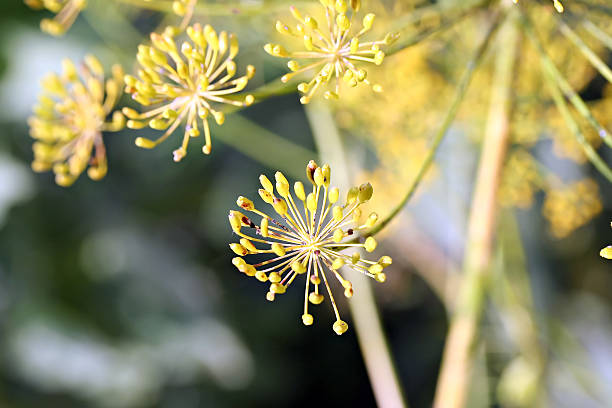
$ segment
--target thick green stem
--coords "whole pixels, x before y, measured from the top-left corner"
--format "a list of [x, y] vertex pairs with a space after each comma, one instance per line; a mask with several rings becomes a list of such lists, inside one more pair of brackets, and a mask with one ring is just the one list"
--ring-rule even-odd
[[[406, 406], [400, 385], [377, 308], [373, 292], [368, 278], [360, 274], [356, 274], [351, 280], [355, 294], [348, 303], [350, 308], [361, 351], [375, 398], [379, 407], [384, 408], [401, 408]], [[321, 160], [332, 165], [334, 183], [341, 187], [348, 187], [350, 182], [349, 168], [339, 135], [330, 112], [326, 107], [312, 102], [306, 110], [320, 155]]]
[[459, 408], [465, 406], [473, 370], [475, 350], [478, 343], [478, 326], [483, 310], [496, 214], [496, 198], [509, 137], [509, 117], [512, 83], [518, 37], [517, 29], [514, 19], [508, 19], [500, 34], [496, 55], [495, 77], [492, 82], [491, 102], [469, 220], [463, 271], [456, 307], [452, 316], [434, 402], [434, 408]]

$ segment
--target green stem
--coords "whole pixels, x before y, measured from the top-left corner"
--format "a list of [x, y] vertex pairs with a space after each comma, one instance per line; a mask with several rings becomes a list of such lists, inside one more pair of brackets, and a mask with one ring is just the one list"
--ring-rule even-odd
[[602, 30], [594, 24], [588, 19], [583, 19], [581, 23], [585, 29], [601, 42], [609, 49], [612, 50], [612, 36]]
[[519, 36], [516, 25], [515, 19], [508, 19], [501, 33], [496, 51], [495, 75], [492, 81], [491, 102], [470, 213], [462, 277], [460, 283], [457, 301], [449, 328], [434, 403], [435, 408], [458, 408], [465, 407], [474, 370], [475, 351], [479, 342], [478, 327], [484, 306], [496, 214], [496, 198], [507, 147], [509, 140], [509, 121], [513, 73]]
[[[373, 292], [368, 277], [357, 273], [351, 281], [353, 285], [354, 295], [348, 303], [350, 308], [360, 347], [377, 405], [382, 408], [398, 408], [407, 407], [404, 398], [377, 308]], [[306, 111], [320, 154], [320, 158], [325, 162], [333, 163], [333, 177], [338, 186], [343, 188], [349, 186], [350, 181], [348, 165], [339, 134], [331, 114], [326, 107], [314, 102], [306, 106]]]
[[542, 44], [535, 32], [532, 24], [526, 15], [522, 14], [521, 21], [529, 38], [534, 45], [536, 50], [540, 57], [541, 62], [550, 73], [559, 88], [573, 105], [576, 109], [589, 123], [593, 127], [608, 146], [612, 148], [612, 137], [609, 131], [602, 126], [593, 115], [584, 101], [573, 89], [566, 79], [562, 75], [557, 68], [554, 63], [546, 53]]
[[585, 154], [589, 160], [608, 181], [612, 182], [612, 171], [586, 139], [575, 119], [574, 119], [564, 98], [554, 79], [554, 74], [550, 69], [550, 65], [546, 64], [541, 59], [541, 68], [556, 106], [563, 118], [566, 124], [582, 148]]
[[468, 63], [465, 71], [458, 85], [456, 93], [440, 129], [438, 131], [433, 138], [431, 146], [415, 178], [409, 186], [403, 198], [397, 206], [392, 210], [390, 214], [364, 235], [367, 236], [373, 236], [384, 228], [397, 216], [412, 197], [420, 183], [430, 167], [441, 143], [453, 122], [471, 81], [474, 72], [480, 64], [493, 36], [498, 28], [500, 20], [498, 15], [490, 28], [483, 41], [474, 54]]
[[580, 51], [608, 82], [612, 83], [612, 71], [600, 57], [592, 51], [589, 47], [561, 18], [559, 18], [559, 24], [562, 32]]

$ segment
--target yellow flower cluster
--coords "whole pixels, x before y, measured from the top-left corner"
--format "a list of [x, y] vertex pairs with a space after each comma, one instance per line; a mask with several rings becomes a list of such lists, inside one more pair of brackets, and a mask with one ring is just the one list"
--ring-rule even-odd
[[[368, 183], [349, 189], [344, 205], [339, 204], [340, 193], [338, 188], [330, 187], [330, 166], [319, 167], [312, 159], [306, 167], [306, 173], [313, 189], [309, 192], [300, 181], [293, 185], [293, 195], [288, 181], [280, 171], [275, 174], [275, 185], [264, 175], [259, 176], [262, 187], [259, 192], [261, 199], [271, 206], [277, 216], [271, 216], [257, 209], [252, 201], [242, 196], [236, 202], [241, 209], [262, 217], [258, 225], [246, 215], [238, 211], [229, 211], [229, 221], [235, 234], [241, 237], [240, 242], [230, 244], [230, 248], [238, 255], [232, 261], [238, 270], [263, 282], [271, 282], [266, 298], [273, 302], [276, 296], [284, 293], [298, 276], [305, 275], [305, 293], [302, 320], [305, 325], [311, 325], [315, 320], [309, 312], [309, 303], [317, 305], [324, 301], [324, 296], [320, 291], [320, 286], [324, 284], [336, 317], [333, 329], [339, 336], [348, 329], [348, 324], [341, 319], [330, 286], [328, 274], [333, 275], [344, 288], [344, 295], [349, 299], [353, 293], [352, 284], [341, 275], [340, 270], [344, 265], [381, 283], [386, 280], [384, 269], [392, 263], [391, 257], [383, 256], [376, 262], [363, 259], [358, 250], [349, 255], [340, 252], [349, 248], [364, 249], [368, 252], [374, 251], [378, 243], [371, 236], [361, 242], [355, 238], [358, 231], [372, 227], [378, 219], [377, 213], [371, 213], [364, 223], [360, 221], [361, 213], [360, 206], [369, 201], [373, 193], [372, 186]], [[252, 254], [267, 254], [273, 258], [250, 264], [243, 257]], [[251, 236], [244, 233], [243, 228], [251, 232]], [[296, 203], [301, 200], [301, 207]]]
[[110, 121], [106, 121], [121, 94], [123, 75], [121, 67], [117, 65], [112, 68], [112, 77], [105, 81], [103, 67], [94, 56], [87, 56], [79, 69], [69, 60], [64, 60], [62, 75], [50, 74], [42, 82], [44, 92], [39, 96], [39, 102], [34, 108], [34, 116], [29, 119], [30, 134], [37, 141], [33, 144], [34, 158], [32, 165], [33, 171], [42, 172], [52, 169], [56, 176], [56, 183], [62, 186], [70, 186], [89, 165], [87, 174], [91, 179], [98, 180], [104, 177], [107, 171], [107, 163], [102, 131], [114, 132], [124, 128], [125, 119], [118, 110], [113, 113]]
[[57, 36], [64, 34], [72, 25], [80, 13], [87, 5], [87, 0], [24, 0], [26, 5], [34, 9], [46, 9], [57, 15], [52, 19], [48, 19], [46, 18], [41, 21], [41, 29], [49, 34]]
[[191, 41], [184, 41], [178, 48], [174, 37], [179, 34], [176, 29], [169, 27], [162, 34], [152, 33], [151, 38], [152, 46], [139, 45], [137, 58], [141, 68], [138, 72], [138, 78], [131, 75], [125, 76], [126, 92], [132, 95], [133, 100], [146, 107], [156, 105], [151, 110], [141, 113], [129, 108], [124, 108], [123, 113], [130, 119], [127, 123], [128, 128], [139, 129], [148, 126], [156, 130], [165, 130], [164, 134], [155, 141], [142, 137], [136, 138], [136, 145], [145, 148], [153, 148], [162, 142], [176, 130], [181, 123], [187, 122], [181, 146], [174, 151], [174, 161], [181, 161], [186, 156], [189, 139], [199, 137], [203, 129], [205, 143], [201, 151], [206, 154], [211, 153], [211, 134], [208, 120], [211, 115], [219, 126], [225, 122], [225, 114], [215, 108], [213, 104], [226, 104], [236, 106], [248, 106], [254, 102], [253, 95], [248, 95], [242, 100], [231, 99], [226, 96], [242, 91], [255, 73], [255, 68], [251, 64], [247, 67], [245, 75], [235, 78], [237, 68], [234, 59], [238, 53], [239, 48], [236, 36], [223, 31], [218, 34], [210, 25], [195, 24], [187, 28], [187, 35]]
[[543, 214], [550, 224], [552, 233], [555, 237], [562, 238], [568, 236], [571, 232], [590, 221], [594, 216], [601, 212], [602, 206], [597, 183], [592, 180], [582, 180], [570, 184], [560, 189], [551, 190], [547, 192], [543, 206]]
[[[315, 70], [317, 74], [308, 82], [303, 82], [298, 85], [298, 89], [303, 95], [300, 99], [302, 104], [307, 104], [320, 87], [326, 85], [335, 77], [335, 88], [324, 93], [325, 99], [335, 99], [339, 97], [341, 80], [353, 88], [360, 83], [370, 84], [375, 92], [383, 91], [379, 84], [371, 84], [367, 78], [367, 71], [359, 66], [363, 62], [381, 65], [386, 54], [379, 47], [390, 44], [397, 38], [397, 34], [388, 33], [382, 41], [363, 41], [362, 37], [372, 29], [375, 14], [369, 13], [363, 17], [361, 28], [355, 28], [354, 18], [360, 7], [360, 0], [320, 0], [325, 10], [326, 24], [321, 25], [314, 17], [308, 15], [304, 16], [293, 6], [289, 9], [297, 22], [295, 28], [278, 21], [276, 25], [277, 32], [302, 39], [304, 51], [288, 51], [282, 45], [269, 43], [264, 46], [265, 51], [274, 57], [289, 58], [288, 67], [292, 72], [282, 77], [282, 81], [286, 82], [295, 75], [307, 71]], [[307, 61], [303, 66], [299, 60]]]

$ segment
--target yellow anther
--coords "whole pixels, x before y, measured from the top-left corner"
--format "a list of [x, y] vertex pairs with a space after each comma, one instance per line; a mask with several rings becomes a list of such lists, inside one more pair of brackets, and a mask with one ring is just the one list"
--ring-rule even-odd
[[306, 199], [303, 183], [299, 182], [295, 182], [294, 187], [294, 191], [296, 195], [298, 198], [299, 199], [303, 201]]
[[361, 257], [359, 252], [354, 252], [351, 256], [351, 260], [352, 264], [356, 264], [360, 261]]
[[268, 204], [272, 204], [274, 200], [274, 196], [269, 192], [268, 191], [263, 189], [259, 189], [258, 191], [260, 196], [262, 199], [262, 200]]
[[302, 317], [302, 321], [304, 325], [309, 326], [313, 324], [314, 320], [313, 316], [310, 314], [303, 314]]
[[278, 243], [272, 243], [271, 246], [272, 251], [278, 256], [281, 257], [285, 255], [286, 253], [284, 246]]
[[358, 197], [359, 193], [359, 189], [356, 187], [351, 187], [347, 193], [347, 204], [351, 204], [355, 202], [355, 201]]
[[275, 294], [272, 292], [267, 292], [266, 297], [267, 300], [271, 302], [275, 300]]
[[337, 243], [341, 242], [344, 237], [344, 232], [340, 229], [336, 229], [333, 234], [333, 240], [336, 244]]
[[294, 261], [293, 263], [292, 261], [291, 267], [293, 271], [299, 274], [301, 274], [305, 273], [307, 269], [305, 264], [299, 261]]
[[342, 220], [343, 216], [343, 211], [342, 207], [338, 206], [334, 206], [332, 212], [334, 221], [336, 222], [340, 222]]
[[373, 212], [369, 215], [367, 220], [366, 221], [366, 227], [370, 228], [373, 227], [376, 223], [378, 219], [378, 214]]
[[377, 263], [369, 267], [368, 270], [370, 273], [375, 275], [382, 272], [383, 270], [383, 266]]
[[248, 211], [252, 211], [255, 209], [254, 205], [252, 201], [242, 196], [239, 196], [237, 200], [237, 205], [242, 208]]
[[282, 278], [278, 272], [272, 272], [269, 274], [269, 278], [270, 282], [275, 283], [281, 282]]
[[314, 293], [316, 292], [311, 292], [308, 297], [309, 301], [313, 304], [317, 305], [322, 303], [324, 299], [324, 297], [322, 294]]
[[273, 185], [269, 179], [264, 175], [263, 174], [259, 176], [259, 179], [262, 186], [265, 190], [271, 194], [273, 194]]
[[283, 285], [279, 283], [272, 283], [270, 287], [270, 292], [277, 294], [281, 294], [285, 293], [286, 289], [287, 288]]
[[274, 209], [279, 215], [284, 216], [287, 214], [288, 208], [286, 203], [283, 199], [277, 198], [275, 198], [272, 204]]
[[269, 222], [267, 218], [262, 218], [260, 225], [260, 232], [263, 238], [264, 237], [268, 237], [268, 230]]
[[248, 249], [237, 243], [232, 243], [231, 242], [230, 247], [235, 254], [242, 256], [246, 255], [249, 253]]
[[365, 242], [364, 244], [364, 248], [365, 248], [367, 252], [372, 252], [376, 249], [377, 245], [377, 241], [372, 237], [368, 237]]
[[607, 246], [600, 251], [600, 256], [607, 259], [612, 259], [612, 246]]
[[306, 201], [308, 210], [312, 212], [315, 212], [317, 208], [317, 204], [316, 195], [313, 193], [309, 193]]
[[335, 204], [338, 201], [339, 197], [339, 189], [335, 187], [334, 187], [329, 190], [329, 192], [328, 199], [331, 204]]
[[360, 202], [363, 203], [369, 201], [372, 196], [373, 192], [372, 184], [368, 183], [364, 183], [359, 187], [359, 191], [358, 196]]
[[250, 252], [255, 253], [258, 251], [257, 249], [251, 241], [245, 238], [241, 238], [240, 240], [240, 244]]
[[333, 329], [336, 334], [341, 335], [347, 331], [348, 330], [348, 326], [347, 323], [341, 320], [337, 320], [333, 325]]
[[268, 277], [265, 272], [259, 271], [257, 271], [255, 275], [256, 279], [260, 281], [260, 282], [264, 282], [268, 281]]
[[337, 270], [344, 266], [345, 262], [343, 258], [337, 257], [339, 258], [334, 259], [333, 263], [332, 264], [332, 269]]
[[386, 281], [386, 274], [384, 273], [380, 273], [375, 275], [375, 278], [378, 282], [383, 283]]

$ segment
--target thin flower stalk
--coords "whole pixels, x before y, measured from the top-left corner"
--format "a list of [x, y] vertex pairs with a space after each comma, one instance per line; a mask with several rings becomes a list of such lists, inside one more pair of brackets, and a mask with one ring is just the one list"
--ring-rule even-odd
[[49, 34], [56, 36], [62, 35], [71, 27], [81, 11], [87, 6], [87, 0], [24, 0], [25, 4], [31, 8], [40, 10], [45, 9], [55, 14], [55, 17], [51, 19], [47, 18], [43, 19], [40, 24], [41, 30]]

